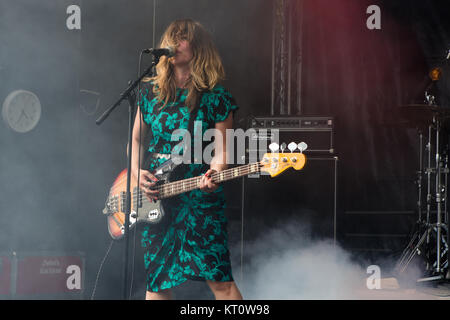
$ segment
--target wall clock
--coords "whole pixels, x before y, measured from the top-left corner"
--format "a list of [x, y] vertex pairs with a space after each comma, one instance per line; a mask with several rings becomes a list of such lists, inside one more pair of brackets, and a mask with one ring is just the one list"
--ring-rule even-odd
[[41, 105], [37, 96], [32, 92], [24, 90], [16, 90], [9, 94], [4, 101], [3, 106], [2, 113], [4, 120], [10, 128], [17, 132], [24, 133], [33, 129], [39, 121], [41, 116]]

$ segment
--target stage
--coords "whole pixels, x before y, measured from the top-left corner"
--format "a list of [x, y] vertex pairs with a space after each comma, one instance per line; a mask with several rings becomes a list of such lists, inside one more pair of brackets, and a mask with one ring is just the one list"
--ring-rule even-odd
[[[0, 95], [2, 110], [0, 130], [0, 300], [145, 300], [148, 261], [165, 261], [173, 267], [159, 285], [173, 289], [175, 300], [212, 300], [216, 297], [205, 282], [183, 281], [190, 278], [233, 280], [247, 300], [450, 300], [449, 267], [450, 81], [449, 1], [391, 0], [248, 0], [236, 1], [202, 0], [3, 0], [0, 4]], [[176, 178], [175, 149], [186, 136], [194, 147], [199, 146], [200, 163], [189, 163], [189, 169]], [[160, 184], [136, 179], [135, 165], [139, 162], [139, 175], [144, 169], [139, 156], [148, 156]], [[212, 168], [219, 141], [226, 141], [225, 165]], [[160, 251], [149, 245], [153, 233], [173, 236]], [[172, 33], [164, 31], [175, 21], [184, 21], [186, 27]], [[134, 125], [138, 109], [142, 114], [143, 138]], [[214, 169], [210, 177], [217, 188], [203, 185], [206, 169]], [[165, 221], [164, 204], [181, 215]], [[148, 198], [154, 190], [163, 194], [160, 200]], [[178, 62], [183, 44], [187, 54], [183, 63]], [[160, 230], [176, 223], [178, 228], [165, 233]], [[155, 99], [160, 86], [166, 100]], [[194, 116], [202, 131], [192, 129]], [[143, 154], [133, 154], [136, 142]], [[171, 259], [157, 256], [164, 251]], [[183, 70], [183, 79], [173, 76]], [[193, 37], [194, 29], [204, 38]]]

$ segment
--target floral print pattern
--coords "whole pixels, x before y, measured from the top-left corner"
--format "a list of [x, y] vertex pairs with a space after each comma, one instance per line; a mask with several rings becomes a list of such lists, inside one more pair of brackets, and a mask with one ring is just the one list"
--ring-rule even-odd
[[[144, 260], [147, 276], [147, 290], [154, 292], [175, 287], [189, 279], [196, 280], [233, 281], [228, 247], [227, 220], [225, 213], [226, 204], [222, 186], [209, 194], [198, 189], [190, 191], [169, 199], [164, 206], [167, 224], [163, 227], [155, 229], [150, 225], [144, 225], [142, 232], [141, 244], [144, 249]], [[149, 152], [170, 154], [180, 141], [171, 141], [173, 131], [180, 128], [187, 129], [190, 115], [189, 109], [185, 105], [188, 90], [182, 89], [177, 89], [176, 99], [162, 108], [162, 103], [158, 102], [152, 91], [151, 83], [143, 85], [140, 98], [140, 108], [144, 121], [149, 125], [151, 137], [148, 148]], [[238, 109], [234, 99], [228, 91], [221, 85], [217, 85], [213, 90], [203, 93], [201, 97], [198, 112], [195, 120], [202, 122], [202, 134], [209, 128], [214, 128], [215, 123], [223, 121], [227, 118], [230, 112]], [[187, 164], [181, 179], [198, 176], [204, 174], [210, 166], [204, 163]], [[155, 157], [150, 163], [148, 170], [152, 171], [167, 160]], [[194, 138], [197, 133], [199, 127], [195, 127]]]

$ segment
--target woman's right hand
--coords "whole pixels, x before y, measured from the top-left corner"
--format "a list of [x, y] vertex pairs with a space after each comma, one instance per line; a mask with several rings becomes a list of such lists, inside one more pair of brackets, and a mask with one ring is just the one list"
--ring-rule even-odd
[[139, 185], [140, 188], [145, 194], [150, 201], [154, 201], [158, 198], [159, 192], [160, 191], [151, 189], [155, 184], [158, 179], [147, 170], [140, 170]]

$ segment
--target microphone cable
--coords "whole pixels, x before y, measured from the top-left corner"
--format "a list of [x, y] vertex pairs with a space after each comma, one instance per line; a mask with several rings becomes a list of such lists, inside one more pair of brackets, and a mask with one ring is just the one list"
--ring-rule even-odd
[[98, 283], [99, 277], [105, 261], [111, 249], [114, 242], [112, 239], [107, 250], [101, 262], [99, 269], [97, 273], [96, 280], [95, 280], [93, 289], [90, 300], [93, 300], [94, 298]]

